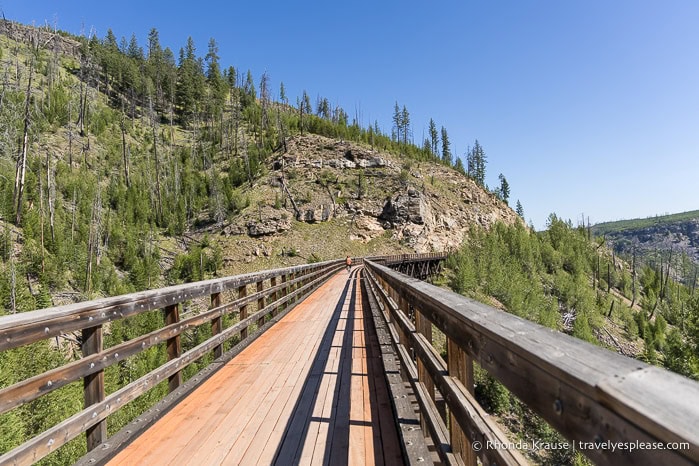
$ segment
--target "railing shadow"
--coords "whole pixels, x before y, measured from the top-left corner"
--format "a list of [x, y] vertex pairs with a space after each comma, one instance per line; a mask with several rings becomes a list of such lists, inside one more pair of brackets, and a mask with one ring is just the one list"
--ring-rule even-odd
[[379, 464], [394, 465], [403, 464], [402, 451], [398, 441], [398, 434], [385, 377], [386, 370], [384, 366], [380, 345], [371, 309], [368, 304], [369, 300], [367, 287], [362, 286], [362, 300], [363, 304], [362, 312], [364, 323], [364, 339], [366, 346], [367, 375], [371, 408], [371, 417], [374, 421], [373, 432], [373, 441], [374, 463]]
[[[311, 423], [316, 422], [328, 422], [328, 438], [326, 442], [323, 463], [341, 466], [347, 465], [348, 459], [349, 437], [350, 397], [352, 361], [351, 357], [354, 320], [355, 294], [357, 283], [358, 268], [354, 268], [350, 273], [346, 284], [334, 310], [298, 399], [286, 425], [282, 439], [274, 456], [273, 465], [299, 465], [304, 445]], [[342, 317], [342, 311], [349, 292], [350, 294], [349, 307], [346, 319], [346, 324], [339, 355], [340, 363], [334, 389], [331, 416], [321, 419], [312, 416], [327, 363], [333, 347], [332, 343]]]

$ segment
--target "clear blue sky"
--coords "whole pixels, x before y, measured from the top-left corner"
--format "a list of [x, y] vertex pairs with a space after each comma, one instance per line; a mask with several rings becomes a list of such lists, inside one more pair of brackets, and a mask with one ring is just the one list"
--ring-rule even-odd
[[502, 171], [511, 185], [511, 205], [521, 199], [527, 219], [542, 229], [550, 212], [575, 222], [583, 213], [595, 222], [699, 209], [699, 3], [695, 0], [580, 0], [422, 1], [406, 0], [338, 2], [322, 1], [210, 2], [0, 0], [6, 18], [26, 23], [56, 23], [59, 28], [78, 34], [94, 29], [101, 38], [110, 26], [118, 37], [136, 35], [143, 46], [150, 28], [158, 28], [162, 44], [177, 53], [191, 34], [202, 57], [212, 36], [218, 41], [222, 65], [251, 70], [257, 80], [267, 70], [275, 90], [283, 80], [291, 101], [306, 88], [314, 102], [319, 94], [342, 106], [352, 117], [358, 110], [365, 125], [377, 119], [384, 131], [390, 131], [393, 102], [408, 106], [416, 142], [421, 141], [430, 117], [448, 129], [454, 154], [462, 156], [477, 138], [488, 156], [487, 181], [493, 187]]

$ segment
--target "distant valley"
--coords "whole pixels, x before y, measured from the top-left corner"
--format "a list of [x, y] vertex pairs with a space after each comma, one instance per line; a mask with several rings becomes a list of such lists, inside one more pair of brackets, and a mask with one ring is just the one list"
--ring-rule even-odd
[[682, 213], [645, 218], [602, 223], [592, 226], [592, 233], [597, 237], [604, 237], [609, 245], [616, 253], [630, 258], [635, 253], [649, 262], [666, 261], [672, 256], [673, 268], [676, 274], [684, 278], [694, 274], [694, 270], [699, 264], [699, 210]]

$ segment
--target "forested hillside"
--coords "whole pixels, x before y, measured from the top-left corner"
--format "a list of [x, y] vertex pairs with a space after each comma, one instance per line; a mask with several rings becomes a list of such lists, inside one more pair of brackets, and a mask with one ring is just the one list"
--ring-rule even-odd
[[[150, 32], [146, 46], [108, 32], [105, 37], [77, 37], [63, 32], [2, 21], [0, 25], [0, 218], [0, 314], [8, 314], [212, 277], [352, 255], [441, 250], [458, 247], [470, 223], [489, 227], [499, 220], [511, 225], [520, 218], [507, 205], [510, 190], [504, 175], [493, 192], [485, 187], [486, 155], [477, 140], [464, 163], [452, 153], [447, 130], [431, 120], [429, 138], [420, 145], [414, 144], [408, 108], [397, 105], [388, 132], [375, 123], [363, 128], [339, 106], [320, 96], [312, 106], [308, 92], [289, 97], [281, 80], [273, 87], [271, 77], [220, 64], [216, 42], [212, 39], [202, 55], [190, 38], [177, 53], [160, 45], [157, 29]], [[0, 452], [4, 452], [82, 409], [82, 386], [76, 382], [0, 416]], [[6, 387], [80, 356], [80, 336], [71, 334], [0, 354], [0, 387]], [[162, 344], [105, 371], [106, 392], [111, 393], [137, 378], [167, 358]], [[106, 327], [103, 346], [108, 347], [163, 326], [162, 312], [153, 312]], [[160, 385], [108, 419], [108, 431], [113, 433], [165, 395], [167, 387]], [[77, 439], [41, 461], [45, 464], [69, 464], [85, 452], [84, 441]], [[185, 351], [207, 338], [206, 332], [190, 332], [182, 339]], [[206, 358], [186, 370], [185, 380], [211, 361]]]
[[[589, 241], [587, 228], [577, 228], [551, 214], [545, 231], [537, 233], [517, 224], [510, 226], [499, 224], [487, 232], [476, 227], [469, 235], [463, 246], [449, 261], [449, 284], [454, 290], [550, 328], [565, 332], [589, 342], [699, 380], [699, 295], [694, 293], [694, 287], [679, 283], [648, 265], [634, 269], [602, 246], [602, 241]], [[481, 403], [500, 418], [516, 438], [524, 439], [537, 438], [553, 442], [560, 440], [552, 429], [509, 394], [507, 390], [485, 372], [478, 370], [476, 374], [476, 393]], [[550, 457], [532, 459], [545, 464], [571, 464], [583, 459], [570, 451], [560, 451]]]
[[592, 234], [604, 238], [611, 249], [631, 262], [637, 261], [652, 266], [658, 274], [668, 273], [675, 279], [691, 287], [695, 287], [699, 265], [699, 210], [682, 213], [638, 219], [601, 223], [591, 227]]
[[[407, 252], [456, 251], [449, 263], [445, 285], [507, 311], [586, 340], [695, 378], [699, 376], [699, 302], [692, 282], [677, 283], [664, 266], [633, 264], [620, 259], [582, 230], [552, 215], [546, 231], [538, 233], [523, 225], [524, 209], [518, 200], [514, 211], [509, 206], [510, 186], [502, 173], [495, 189], [486, 185], [487, 156], [477, 139], [462, 160], [451, 146], [447, 129], [430, 120], [425, 140], [415, 143], [409, 110], [396, 102], [388, 131], [377, 122], [366, 125], [320, 94], [312, 105], [309, 91], [289, 96], [283, 82], [220, 62], [216, 41], [212, 38], [202, 54], [190, 37], [177, 52], [161, 45], [157, 29], [150, 30], [147, 45], [109, 32], [103, 37], [78, 37], [67, 33], [2, 21], [0, 27], [0, 296], [3, 315], [211, 277], [341, 257]], [[82, 409], [82, 384], [71, 384], [0, 416], [0, 454]], [[79, 356], [78, 335], [67, 335], [0, 354], [0, 387], [6, 387]], [[534, 418], [495, 381], [478, 372], [478, 397], [518, 435], [553, 436], [552, 430]], [[163, 344], [105, 370], [106, 392], [113, 393], [167, 358]], [[163, 313], [156, 311], [105, 328], [105, 348], [163, 326]], [[165, 395], [167, 388], [162, 384], [110, 417], [107, 426], [112, 434]], [[85, 443], [79, 438], [43, 460], [42, 464], [67, 464], [84, 454]], [[184, 334], [183, 351], [209, 337], [205, 331]], [[186, 370], [185, 379], [211, 361], [206, 358]], [[573, 460], [567, 453], [561, 458], [539, 459], [553, 463]]]
[[[0, 111], [3, 126], [0, 180], [4, 273], [1, 278], [0, 297], [10, 313], [101, 295], [113, 295], [179, 281], [250, 270], [260, 257], [268, 261], [257, 268], [339, 256], [397, 250], [427, 250], [458, 246], [463, 227], [474, 220], [486, 226], [499, 219], [511, 223], [517, 217], [505, 204], [510, 194], [506, 179], [501, 175], [501, 186], [492, 193], [485, 190], [485, 152], [477, 140], [468, 155], [469, 177], [460, 158], [452, 156], [447, 131], [431, 121], [429, 138], [420, 148], [413, 143], [409, 111], [397, 104], [390, 132], [382, 132], [377, 121], [364, 129], [340, 107], [319, 96], [314, 109], [307, 91], [294, 98], [287, 95], [282, 81], [273, 89], [268, 74], [254, 79], [251, 72], [220, 64], [216, 42], [213, 38], [202, 57], [190, 37], [177, 53], [160, 45], [157, 29], [150, 31], [145, 49], [134, 37], [118, 39], [110, 29], [104, 37], [76, 37], [56, 31], [28, 27], [4, 21], [1, 30], [3, 82]], [[335, 238], [356, 240], [330, 243], [340, 249], [311, 249], [302, 225], [312, 223]]]

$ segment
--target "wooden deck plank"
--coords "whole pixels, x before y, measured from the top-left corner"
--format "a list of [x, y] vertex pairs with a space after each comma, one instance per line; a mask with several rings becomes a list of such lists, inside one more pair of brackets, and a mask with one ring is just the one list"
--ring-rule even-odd
[[[196, 453], [196, 449], [190, 448], [209, 435], [210, 429], [215, 429], [225, 415], [225, 411], [239, 402], [246, 392], [263, 374], [258, 371], [250, 364], [236, 364], [235, 367], [225, 368], [229, 374], [219, 372], [214, 376], [218, 379], [202, 386], [196, 398], [188, 396], [187, 400], [193, 400], [186, 406], [180, 405], [162, 418], [158, 423], [161, 427], [149, 431], [155, 431], [153, 436], [143, 436], [136, 440], [135, 445], [125, 451], [142, 452], [138, 462], [133, 455], [125, 457], [123, 464], [151, 464], [155, 462], [163, 464], [175, 463], [185, 459], [190, 454]], [[220, 397], [223, 379], [237, 389], [229, 392], [230, 397], [224, 398]], [[169, 440], [177, 440], [180, 434], [178, 429], [186, 425], [190, 433], [189, 438], [183, 442], [172, 442]], [[114, 461], [121, 461], [121, 454], [116, 457]], [[166, 435], [160, 437], [161, 432]]]
[[[353, 287], [348, 294], [343, 305], [343, 332], [341, 345], [342, 349], [339, 362], [337, 384], [334, 391], [333, 414], [329, 427], [329, 437], [326, 449], [326, 457], [329, 465], [341, 464], [347, 464], [350, 440], [350, 420], [351, 370], [351, 353], [353, 321], [354, 313], [352, 307], [354, 300]], [[352, 279], [352, 287], [356, 286], [356, 282]]]
[[375, 443], [375, 437], [380, 438], [380, 418], [378, 410], [372, 410], [372, 401], [376, 400], [375, 395], [372, 391], [372, 385], [369, 379], [370, 375], [370, 365], [368, 345], [372, 342], [368, 332], [372, 325], [371, 318], [371, 314], [366, 312], [364, 303], [363, 291], [361, 287], [357, 290], [358, 294], [357, 300], [361, 304], [357, 306], [358, 312], [357, 316], [359, 324], [360, 332], [356, 334], [359, 338], [359, 343], [355, 346], [361, 346], [362, 352], [361, 364], [362, 376], [361, 380], [362, 382], [361, 388], [364, 402], [363, 407], [365, 464], [374, 463], [372, 464], [383, 465], [383, 458], [380, 444]]
[[[275, 403], [269, 409], [265, 417], [259, 425], [241, 460], [241, 464], [269, 464], [274, 457], [275, 450], [283, 434], [283, 429], [277, 428], [280, 424], [284, 425], [293, 408], [294, 403], [299, 391], [298, 382], [301, 378], [301, 373], [307, 373], [311, 363], [308, 359], [303, 365], [301, 370], [290, 376], [281, 387], [275, 399]], [[226, 461], [232, 458], [227, 457]]]
[[385, 382], [382, 393], [378, 382], [384, 380], [382, 363], [372, 323], [364, 320], [372, 313], [364, 313], [359, 279], [354, 269], [350, 280], [345, 271], [336, 275], [209, 379], [112, 460], [110, 464], [342, 464], [401, 464], [397, 430], [387, 428], [392, 415]]
[[[259, 366], [256, 362], [253, 351], [247, 349], [212, 376], [212, 378], [197, 391], [197, 396], [186, 397], [187, 405], [182, 403], [161, 420], [163, 427], [156, 429], [150, 428], [157, 434], [145, 444], [145, 435], [135, 441], [151, 447], [143, 448], [140, 444], [131, 450], [149, 452], [142, 460], [147, 460], [149, 464], [155, 460], [167, 465], [166, 458], [177, 463], [196, 454], [200, 443], [210, 435], [211, 430], [215, 429], [230, 411], [256, 382], [265, 376], [264, 371], [259, 370]], [[185, 424], [191, 435], [187, 441], [171, 445], [162, 438], [158, 438], [157, 432], [168, 432]], [[256, 345], [256, 349], [267, 353], [271, 358], [274, 353], [282, 352], [285, 347], [272, 345], [272, 338], [268, 341], [260, 341], [261, 345]], [[131, 455], [128, 461], [121, 464], [135, 464]], [[237, 390], [226, 390], [227, 386], [237, 386]], [[118, 460], [123, 455], [118, 455], [114, 460]], [[187, 413], [183, 420], [181, 413]]]
[[[311, 349], [307, 351], [299, 352], [299, 356], [288, 367], [288, 374], [284, 379], [283, 383], [276, 385], [270, 393], [274, 393], [266, 398], [264, 406], [260, 406], [255, 422], [249, 423], [244, 434], [237, 438], [230, 452], [223, 461], [227, 464], [252, 464], [259, 460], [262, 452], [268, 444], [276, 444], [282, 436], [278, 434], [276, 440], [272, 435], [276, 426], [280, 421], [284, 412], [289, 412], [289, 400], [296, 397], [301, 388], [299, 382], [303, 374], [307, 373], [310, 368], [312, 358], [310, 356], [316, 351], [320, 341], [317, 334], [310, 334], [305, 337], [300, 349]], [[324, 320], [318, 318], [317, 323], [326, 325]], [[246, 445], [245, 449], [241, 448], [235, 449], [239, 445]], [[266, 456], [271, 460], [273, 452]]]
[[352, 356], [350, 381], [351, 379], [350, 439], [349, 464], [365, 464], [366, 446], [364, 423], [365, 419], [364, 412], [364, 404], [363, 381], [366, 370], [363, 350], [362, 346], [363, 340], [363, 322], [361, 312], [361, 291], [358, 285], [354, 290], [355, 308], [351, 337], [351, 352]]
[[[321, 410], [315, 409], [309, 424], [309, 430], [299, 456], [297, 452], [297, 459], [300, 464], [322, 464], [328, 461], [328, 450], [332, 447], [334, 432], [332, 426], [335, 406], [337, 402], [338, 394], [337, 388], [340, 384], [343, 362], [346, 357], [345, 343], [349, 309], [353, 281], [348, 281], [345, 296], [343, 302], [338, 302], [339, 313], [332, 339], [332, 346], [340, 351], [335, 352], [336, 357], [326, 363], [324, 371], [319, 375], [321, 382], [326, 379], [335, 382], [324, 392], [324, 397], [316, 401], [316, 408], [321, 404]], [[323, 412], [328, 413], [327, 417], [323, 416]]]
[[[276, 352], [272, 362], [265, 366], [263, 362], [260, 366], [265, 368], [265, 385], [250, 387], [250, 392], [244, 399], [241, 408], [229, 411], [224, 422], [229, 427], [225, 429], [218, 429], [214, 434], [209, 436], [200, 449], [206, 452], [206, 456], [196, 464], [236, 464], [224, 461], [229, 453], [236, 457], [236, 451], [242, 448], [244, 453], [247, 446], [242, 442], [237, 442], [241, 438], [250, 439], [252, 435], [247, 434], [246, 430], [251, 422], [255, 424], [254, 417], [259, 413], [262, 417], [259, 421], [264, 420], [264, 409], [269, 409], [270, 403], [264, 403], [272, 389], [280, 383], [284, 383], [292, 371], [302, 369], [289, 361], [289, 356], [299, 351], [303, 356], [308, 353], [308, 344], [304, 344], [306, 334], [298, 331], [287, 333], [287, 338], [277, 343], [281, 350]], [[305, 330], [313, 330], [324, 325], [306, 325]], [[323, 319], [315, 319], [316, 324], [323, 324]], [[302, 358], [292, 358], [296, 362]]]
[[[284, 406], [279, 418], [275, 424], [271, 433], [267, 439], [265, 444], [259, 453], [257, 464], [270, 464], [274, 458], [277, 447], [281, 442], [286, 431], [287, 423], [291, 416], [296, 406], [296, 402], [303, 387], [300, 382], [296, 387], [289, 387], [290, 395]], [[307, 362], [308, 367], [313, 363], [310, 357]]]
[[[163, 416], [169, 420], [160, 428], [149, 432], [148, 439], [149, 448], [142, 448], [138, 444], [143, 442], [140, 438], [135, 441], [136, 445], [121, 451], [116, 457], [111, 460], [110, 464], [128, 466], [134, 464], [147, 464], [155, 460], [163, 460], [165, 456], [170, 456], [173, 447], [170, 442], [177, 435], [174, 426], [182, 424], [188, 424], [192, 422], [192, 415], [197, 413], [209, 406], [213, 403], [212, 397], [217, 387], [213, 384], [202, 385], [200, 394], [204, 400], [212, 400], [202, 406], [200, 398], [187, 397], [178, 405], [178, 409]], [[256, 376], [255, 372], [233, 371], [224, 366], [216, 375], [227, 379], [236, 384], [245, 384], [247, 380]]]
[[[207, 461], [209, 453], [216, 451], [221, 452], [222, 437], [233, 432], [238, 432], [241, 427], [240, 422], [246, 412], [246, 408], [254, 406], [258, 402], [260, 382], [266, 382], [277, 366], [276, 361], [278, 355], [288, 349], [292, 342], [284, 342], [275, 348], [269, 347], [267, 353], [267, 362], [253, 361], [243, 366], [239, 366], [239, 370], [255, 373], [252, 382], [235, 388], [228, 388], [228, 391], [234, 390], [236, 393], [228, 398], [212, 411], [198, 415], [198, 419], [206, 420], [196, 435], [183, 445], [182, 451], [176, 458], [176, 462], [180, 464], [184, 462], [191, 464], [210, 464]], [[223, 384], [219, 389], [223, 394], [227, 389]], [[231, 424], [231, 416], [239, 418]]]

